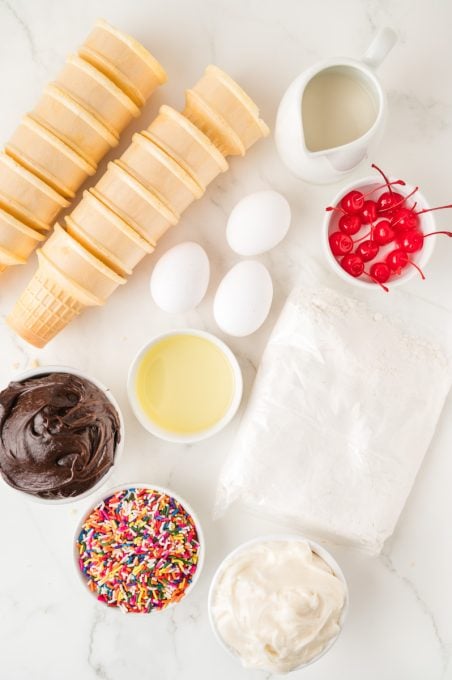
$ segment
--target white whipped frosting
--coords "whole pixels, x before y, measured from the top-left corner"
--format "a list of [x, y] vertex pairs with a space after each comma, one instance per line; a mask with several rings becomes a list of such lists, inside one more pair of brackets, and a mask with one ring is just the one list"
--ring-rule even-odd
[[340, 631], [340, 619], [346, 596], [346, 590], [344, 584], [323, 559], [313, 552], [307, 542], [302, 540], [281, 540], [253, 544], [229, 559], [219, 577], [212, 599], [212, 614], [218, 633], [224, 641], [241, 659], [244, 666], [277, 673], [286, 673], [315, 658]]

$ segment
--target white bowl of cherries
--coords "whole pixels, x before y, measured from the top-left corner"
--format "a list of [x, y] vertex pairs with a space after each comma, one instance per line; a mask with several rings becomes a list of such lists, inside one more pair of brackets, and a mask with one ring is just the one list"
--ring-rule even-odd
[[327, 207], [323, 230], [325, 253], [331, 266], [342, 279], [361, 287], [377, 287], [387, 292], [389, 288], [406, 282], [415, 275], [425, 278], [423, 269], [432, 255], [435, 239], [430, 237], [440, 234], [452, 237], [452, 231], [437, 231], [432, 211], [452, 207], [448, 205], [431, 208], [417, 187], [411, 187], [402, 180], [389, 180], [377, 166], [371, 165], [382, 176], [383, 182], [378, 182], [376, 176], [370, 176], [346, 186], [336, 197], [332, 206]]

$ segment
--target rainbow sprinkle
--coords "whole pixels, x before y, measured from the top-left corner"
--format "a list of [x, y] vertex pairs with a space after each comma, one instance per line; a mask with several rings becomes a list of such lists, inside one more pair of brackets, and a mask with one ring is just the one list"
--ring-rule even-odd
[[154, 610], [161, 610], [183, 597], [197, 569], [200, 546], [198, 535], [193, 518], [176, 499], [157, 490], [145, 488], [127, 488], [114, 493], [94, 508], [84, 521], [77, 543], [80, 569], [87, 579], [88, 588], [97, 595], [97, 599], [111, 606], [118, 606], [125, 612], [148, 613]]

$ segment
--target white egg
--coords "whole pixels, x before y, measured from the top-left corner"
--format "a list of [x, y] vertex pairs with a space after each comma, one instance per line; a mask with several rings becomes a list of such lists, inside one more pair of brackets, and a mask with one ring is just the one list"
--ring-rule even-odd
[[263, 324], [268, 315], [271, 306], [273, 295], [273, 286], [271, 277], [266, 267], [259, 262], [252, 260], [247, 260], [238, 263], [228, 271], [220, 283], [214, 299], [214, 317], [220, 329], [231, 336], [242, 337], [252, 334]]
[[171, 313], [184, 313], [194, 308], [201, 302], [208, 288], [210, 273], [209, 259], [204, 249], [198, 244], [194, 242], [185, 242], [175, 246], [169, 250], [159, 259], [154, 268], [151, 276], [150, 285], [151, 294], [156, 304], [164, 311]]
[[243, 256], [254, 256], [266, 252], [282, 241], [289, 229], [291, 218], [291, 212], [289, 204], [284, 196], [274, 190], [265, 190], [250, 194], [237, 203], [230, 215], [226, 231], [227, 240], [232, 250]]

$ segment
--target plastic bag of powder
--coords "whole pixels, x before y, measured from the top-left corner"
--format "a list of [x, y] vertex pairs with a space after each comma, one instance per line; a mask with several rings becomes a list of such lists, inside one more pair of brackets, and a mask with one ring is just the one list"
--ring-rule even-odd
[[434, 433], [452, 378], [452, 359], [446, 347], [452, 347], [451, 316], [449, 312], [419, 298], [394, 290], [387, 295], [376, 293], [363, 302], [360, 290], [352, 296], [335, 280], [335, 288], [301, 285], [292, 291], [275, 327], [263, 356], [249, 402], [235, 442], [221, 472], [215, 514], [221, 514], [233, 501], [240, 500], [251, 508], [312, 535], [358, 546], [376, 554], [393, 531]]

